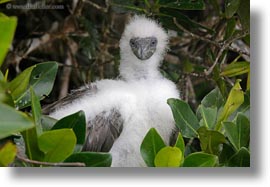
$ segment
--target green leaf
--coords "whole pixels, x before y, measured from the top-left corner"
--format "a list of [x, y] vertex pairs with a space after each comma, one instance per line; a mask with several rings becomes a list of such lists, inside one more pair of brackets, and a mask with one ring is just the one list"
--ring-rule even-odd
[[0, 103], [6, 104], [12, 107], [14, 107], [14, 102], [12, 97], [8, 88], [8, 84], [6, 82], [0, 81]]
[[0, 31], [0, 66], [0, 68], [5, 58], [9, 48], [12, 42], [16, 28], [17, 24], [17, 18], [15, 17], [9, 17], [1, 16], [0, 19], [0, 26], [1, 24]]
[[209, 2], [213, 7], [218, 14], [221, 14], [220, 6], [218, 0], [209, 0]]
[[35, 126], [34, 128], [28, 129], [24, 131], [21, 133], [23, 137], [25, 144], [25, 153], [28, 157], [30, 159], [35, 160], [42, 161], [44, 157], [44, 154], [39, 147], [38, 140], [37, 131]]
[[210, 129], [214, 129], [215, 124], [217, 117], [217, 107], [207, 107], [207, 108], [203, 105], [199, 105], [198, 110], [197, 108], [198, 112], [197, 112], [200, 118], [199, 119], [201, 118], [200, 124], [201, 126], [205, 126]]
[[41, 107], [38, 99], [34, 92], [34, 91], [31, 86], [30, 88], [31, 96], [32, 103], [31, 101], [32, 113], [35, 123], [35, 127], [27, 130], [23, 132], [22, 133], [24, 139], [25, 145], [25, 152], [29, 159], [37, 160], [41, 161], [44, 157], [44, 153], [40, 150], [38, 143], [38, 135], [39, 137], [42, 133], [41, 120]]
[[224, 102], [223, 96], [222, 95], [219, 89], [217, 88], [214, 89], [209, 93], [205, 96], [201, 102], [201, 104], [205, 107], [215, 107], [220, 108]]
[[146, 13], [145, 5], [143, 1], [134, 1], [118, 0], [112, 0], [111, 2], [110, 0], [110, 5], [111, 5], [113, 10], [118, 13], [124, 13], [132, 11], [132, 12], [141, 13]]
[[237, 153], [232, 156], [228, 163], [228, 166], [231, 167], [250, 167], [250, 154], [248, 150], [246, 149], [248, 148], [242, 147]]
[[45, 115], [41, 115], [41, 121], [42, 129], [45, 131], [51, 130], [51, 128], [55, 125], [58, 120], [55, 119], [49, 116]]
[[38, 143], [40, 148], [45, 154], [44, 161], [49, 162], [59, 162], [63, 161], [72, 154], [76, 144], [76, 137], [72, 129], [59, 129], [57, 130], [47, 131], [42, 134], [38, 139]]
[[244, 30], [249, 30], [250, 24], [250, 1], [242, 0], [241, 1], [241, 2], [237, 11], [237, 13], [240, 19], [240, 21]]
[[15, 133], [17, 133], [30, 128], [34, 127], [34, 124], [32, 120], [25, 114], [21, 112], [17, 111], [13, 108], [7, 105], [0, 103], [0, 117], [1, 121], [0, 126], [1, 131], [0, 132], [0, 139], [7, 137]]
[[177, 147], [172, 147], [168, 146], [163, 148], [157, 153], [157, 154], [154, 161], [156, 167], [179, 167], [182, 162], [183, 154], [181, 150]]
[[81, 151], [84, 144], [86, 131], [86, 122], [85, 115], [83, 111], [80, 111], [65, 117], [61, 119], [53, 126], [52, 130], [59, 129], [67, 128], [71, 128], [74, 132], [76, 136], [77, 141], [76, 150], [75, 150], [76, 152]]
[[228, 164], [229, 159], [235, 154], [235, 151], [232, 146], [226, 143], [224, 143], [223, 146], [222, 150], [219, 156], [219, 160], [220, 166], [227, 166]]
[[193, 1], [189, 0], [178, 0], [173, 2], [170, 0], [159, 0], [159, 5], [160, 7], [176, 9], [183, 10], [204, 10], [205, 8], [205, 4], [203, 0], [197, 0]]
[[165, 8], [161, 7], [159, 10], [159, 13], [156, 14], [159, 18], [162, 23], [168, 29], [176, 30], [176, 29], [181, 31], [182, 33], [182, 30], [176, 26], [173, 20], [173, 18], [175, 18], [178, 24], [179, 24], [185, 28], [186, 29], [194, 33], [200, 34], [204, 33], [202, 34], [208, 33], [213, 34], [214, 32], [213, 30], [201, 24], [194, 21], [188, 17], [177, 10], [169, 8]]
[[0, 70], [0, 81], [4, 81], [4, 76], [2, 72]]
[[206, 129], [206, 127], [202, 127], [198, 129], [199, 137], [202, 151], [206, 152], [204, 153], [208, 153], [212, 154], [217, 155], [220, 153], [222, 144], [226, 142], [224, 135], [217, 131], [209, 130]]
[[244, 101], [237, 110], [234, 111], [227, 120], [227, 121], [231, 121], [235, 120], [237, 115], [239, 114], [237, 113], [242, 113], [244, 115], [249, 119], [250, 117], [249, 118], [250, 114], [250, 91], [246, 90], [248, 91], [244, 92]]
[[234, 77], [235, 76], [244, 74], [249, 72], [250, 70], [250, 63], [245, 61], [241, 61], [243, 62], [234, 62], [225, 67], [224, 70], [219, 74], [222, 76]]
[[86, 163], [84, 164], [88, 167], [111, 167], [112, 157], [110, 153], [106, 153], [90, 152], [81, 152], [79, 153], [75, 153], [69, 156], [64, 162], [77, 162]]
[[239, 7], [241, 0], [226, 0], [225, 5], [225, 15], [227, 19], [228, 17], [228, 19], [232, 17], [237, 11]]
[[184, 160], [185, 146], [184, 140], [181, 134], [182, 133], [178, 133], [178, 136], [175, 144], [174, 147], [177, 147], [181, 150], [182, 154], [181, 165]]
[[218, 157], [215, 155], [200, 152], [196, 152], [189, 155], [185, 158], [183, 165], [183, 167], [213, 167], [217, 165], [218, 161]]
[[177, 126], [180, 130], [183, 136], [188, 138], [197, 137], [197, 130], [200, 126], [199, 127], [199, 122], [197, 118], [193, 112], [188, 104], [181, 100], [171, 98], [167, 100], [167, 102], [171, 108], [172, 112], [173, 112], [173, 116]]
[[244, 102], [244, 94], [240, 85], [240, 81], [242, 80], [237, 79], [235, 84], [231, 90], [228, 97], [223, 109], [220, 115], [216, 126], [216, 130], [218, 130], [218, 132], [221, 128], [222, 122], [226, 120], [232, 113], [238, 109], [240, 105]]
[[154, 128], [151, 128], [146, 135], [143, 140], [140, 149], [140, 151], [143, 158], [148, 167], [155, 167], [154, 162], [156, 154], [164, 147], [166, 146], [164, 142], [158, 133]]
[[249, 147], [250, 133], [250, 123], [247, 117], [240, 113], [238, 113], [236, 120], [236, 124], [235, 124], [232, 122], [223, 122], [223, 124], [226, 134], [227, 135], [229, 140], [235, 149], [235, 150], [239, 150], [242, 147]]
[[225, 32], [225, 36], [224, 36], [223, 40], [226, 40], [233, 36], [234, 32], [235, 32], [236, 24], [236, 19], [234, 18], [230, 18], [232, 19], [227, 20], [226, 24], [227, 24]]
[[7, 3], [5, 2], [10, 2], [12, 0], [0, 0], [0, 4]]
[[16, 145], [9, 141], [3, 145], [1, 145], [0, 150], [0, 167], [6, 167], [11, 163], [13, 162], [17, 153], [17, 150]]
[[35, 67], [36, 66], [32, 66], [26, 69], [10, 82], [8, 83], [8, 87], [15, 102], [18, 102], [18, 98], [27, 90], [30, 78], [32, 72]]
[[246, 89], [247, 91], [250, 90], [250, 70], [248, 73], [247, 82]]
[[55, 62], [44, 62], [46, 63], [41, 63], [36, 65], [31, 74], [29, 82], [29, 86], [27, 90], [16, 100], [16, 105], [20, 108], [24, 108], [30, 105], [31, 101], [30, 86], [32, 86], [39, 100], [41, 100], [50, 93], [53, 87], [54, 82], [56, 75], [58, 67], [58, 64]]
[[223, 97], [223, 98], [227, 98], [229, 93], [228, 94], [229, 90], [228, 92], [227, 82], [224, 79], [224, 78], [220, 76], [220, 67], [216, 66], [215, 65], [213, 72], [213, 78], [215, 81]]
[[39, 100], [34, 91], [32, 87], [30, 87], [31, 99], [32, 103], [31, 101], [32, 114], [35, 122], [35, 126], [37, 134], [37, 136], [41, 135], [42, 131], [41, 120], [41, 106]]

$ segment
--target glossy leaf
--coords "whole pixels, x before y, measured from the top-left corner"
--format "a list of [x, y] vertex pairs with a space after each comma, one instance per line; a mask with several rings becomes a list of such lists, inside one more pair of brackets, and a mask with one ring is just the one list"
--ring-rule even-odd
[[181, 150], [177, 147], [172, 147], [168, 146], [163, 148], [157, 153], [157, 154], [154, 161], [156, 167], [179, 167], [182, 162], [183, 154]]
[[31, 98], [31, 102], [32, 114], [35, 122], [35, 126], [37, 134], [38, 137], [42, 132], [43, 130], [42, 131], [41, 120], [41, 106], [38, 98], [35, 93], [35, 92], [31, 86], [30, 88]]
[[12, 107], [14, 107], [14, 102], [9, 90], [8, 87], [7, 83], [3, 81], [0, 81], [0, 103], [6, 104]]
[[32, 86], [39, 100], [41, 100], [47, 95], [51, 92], [57, 72], [58, 66], [56, 62], [44, 62], [46, 63], [41, 63], [36, 65], [31, 74], [29, 82], [29, 88], [17, 99], [16, 104], [19, 108], [23, 108], [29, 106], [31, 103], [31, 101], [30, 86]]
[[2, 72], [0, 70], [0, 81], [4, 81], [4, 76]]
[[222, 105], [224, 101], [223, 97], [221, 93], [218, 88], [213, 89], [210, 93], [209, 93], [205, 96], [201, 102], [201, 104], [205, 107], [215, 107], [220, 108]]
[[200, 105], [198, 108], [197, 117], [199, 114], [199, 116], [201, 120], [200, 119], [200, 124], [201, 126], [205, 126], [210, 129], [214, 129], [215, 124], [217, 117], [217, 107], [207, 107], [207, 109], [204, 105]]
[[227, 21], [227, 24], [225, 32], [224, 40], [226, 40], [233, 36], [234, 33], [236, 28], [236, 19], [233, 17]]
[[212, 154], [217, 155], [220, 153], [222, 144], [226, 142], [224, 135], [217, 131], [209, 130], [208, 131], [206, 127], [202, 127], [198, 129], [199, 137], [200, 142], [202, 151], [206, 152], [204, 153], [208, 153]]
[[32, 71], [35, 67], [36, 66], [32, 66], [26, 69], [16, 77], [10, 82], [8, 83], [8, 87], [10, 91], [15, 102], [16, 104], [18, 101], [18, 100], [23, 93], [27, 90], [30, 78]]
[[85, 166], [88, 167], [110, 167], [112, 162], [112, 157], [110, 153], [106, 153], [90, 152], [82, 152], [78, 153], [75, 153], [69, 156], [64, 162], [78, 162], [85, 163]]
[[241, 61], [243, 62], [234, 62], [225, 67], [223, 71], [222, 71], [220, 75], [223, 76], [233, 77], [235, 76], [244, 74], [249, 72], [250, 70], [250, 63], [245, 61]]
[[222, 13], [221, 12], [220, 8], [221, 10], [221, 8], [219, 4], [219, 1], [217, 0], [209, 0], [209, 2], [213, 7], [218, 14]]
[[0, 167], [6, 167], [11, 163], [13, 162], [17, 153], [17, 150], [16, 145], [15, 145], [11, 142], [9, 141], [3, 145], [0, 146]]
[[225, 82], [224, 78], [220, 76], [220, 68], [216, 66], [215, 65], [213, 72], [213, 78], [215, 81], [221, 93], [223, 98], [227, 98], [228, 96], [229, 92], [226, 81]]
[[82, 148], [85, 140], [86, 128], [86, 122], [85, 115], [83, 111], [80, 111], [65, 117], [59, 120], [52, 128], [52, 130], [58, 129], [69, 128], [73, 130], [76, 136], [77, 141], [76, 146], [76, 151], [81, 151]]
[[51, 128], [55, 125], [58, 120], [55, 119], [49, 116], [45, 115], [41, 115], [41, 121], [42, 129], [45, 131], [51, 130]]
[[239, 7], [241, 0], [226, 0], [225, 3], [225, 14], [226, 18], [231, 18], [237, 11]]
[[193, 0], [195, 1], [187, 0], [179, 0], [175, 1], [165, 0], [160, 0], [159, 2], [159, 6], [166, 8], [169, 8], [183, 10], [204, 10], [205, 8], [205, 4], [203, 0]]
[[249, 147], [250, 133], [250, 123], [247, 117], [240, 113], [237, 116], [236, 120], [236, 124], [232, 122], [223, 122], [223, 124], [227, 137], [228, 135], [229, 140], [235, 149], [235, 150], [239, 150], [242, 147]]
[[185, 143], [183, 138], [181, 134], [182, 133], [178, 133], [178, 136], [176, 142], [174, 146], [179, 148], [181, 150], [182, 154], [181, 165], [184, 160], [185, 148]]
[[31, 101], [32, 114], [35, 123], [35, 127], [27, 130], [23, 132], [22, 133], [24, 139], [25, 145], [25, 152], [29, 159], [37, 160], [41, 161], [44, 157], [44, 153], [40, 150], [38, 143], [38, 135], [39, 137], [42, 133], [41, 120], [41, 107], [38, 99], [34, 92], [34, 91], [31, 86], [30, 90], [31, 94], [31, 98], [32, 102]]
[[246, 90], [250, 90], [250, 70], [248, 73], [247, 81]]
[[219, 164], [222, 166], [227, 166], [228, 164], [228, 162], [230, 159], [235, 153], [235, 151], [232, 146], [226, 143], [224, 143], [222, 149], [222, 150], [219, 156]]
[[44, 154], [39, 147], [38, 140], [37, 131], [35, 127], [34, 128], [28, 129], [24, 131], [21, 133], [23, 137], [25, 144], [25, 153], [29, 159], [35, 160], [42, 161], [44, 157]]
[[241, 1], [241, 2], [237, 11], [237, 13], [240, 19], [240, 21], [244, 30], [249, 30], [250, 24], [250, 1], [242, 0]]
[[247, 117], [249, 120], [250, 116], [249, 118], [250, 114], [250, 92], [248, 89], [244, 94], [244, 101], [237, 110], [234, 111], [230, 116], [227, 121], [233, 121], [239, 113], [241, 113]]
[[0, 126], [1, 131], [0, 132], [0, 139], [7, 137], [15, 133], [17, 133], [27, 129], [35, 127], [34, 126], [34, 122], [25, 114], [21, 112], [17, 111], [13, 108], [7, 105], [0, 103], [0, 117], [1, 121]]
[[180, 130], [183, 136], [188, 138], [197, 137], [197, 130], [200, 126], [199, 127], [199, 122], [197, 118], [193, 112], [188, 104], [181, 100], [170, 98], [172, 99], [168, 99], [167, 102], [171, 108], [172, 112], [173, 112], [173, 116], [177, 126]]
[[189, 155], [185, 158], [183, 165], [183, 167], [213, 167], [217, 165], [218, 161], [218, 157], [215, 155], [200, 152], [196, 152]]
[[58, 130], [53, 130], [44, 132], [38, 139], [38, 143], [40, 148], [45, 154], [44, 161], [49, 162], [59, 162], [63, 161], [72, 154], [76, 144], [76, 137], [72, 129], [56, 129]]
[[1, 24], [0, 31], [0, 66], [0, 68], [5, 58], [9, 48], [11, 45], [13, 39], [17, 24], [17, 18], [15, 17], [0, 16], [0, 26]]
[[222, 122], [226, 120], [233, 112], [237, 110], [237, 109], [244, 101], [244, 94], [240, 85], [240, 81], [242, 81], [238, 79], [233, 87], [230, 92], [226, 102], [222, 111], [220, 115], [216, 126], [216, 130], [220, 130], [221, 128]]
[[194, 21], [185, 15], [178, 11], [173, 9], [167, 8], [162, 8], [162, 6], [159, 10], [159, 13], [157, 13], [161, 22], [169, 29], [175, 30], [178, 29], [182, 32], [182, 30], [176, 26], [173, 20], [173, 18], [175, 18], [178, 24], [179, 24], [188, 30], [195, 33], [209, 33], [213, 34], [214, 32], [213, 30], [201, 24]]
[[148, 167], [155, 167], [154, 162], [156, 154], [164, 147], [166, 146], [163, 140], [158, 133], [154, 128], [151, 128], [146, 135], [143, 140], [140, 149], [141, 155]]
[[250, 167], [250, 154], [248, 150], [246, 149], [248, 148], [242, 147], [237, 153], [232, 156], [228, 163], [228, 166], [231, 167]]

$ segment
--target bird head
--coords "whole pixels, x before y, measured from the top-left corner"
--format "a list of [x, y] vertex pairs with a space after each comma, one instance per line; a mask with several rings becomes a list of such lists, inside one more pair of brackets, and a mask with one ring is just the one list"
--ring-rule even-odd
[[136, 75], [137, 77], [141, 75], [145, 77], [146, 71], [149, 75], [149, 71], [157, 69], [160, 64], [167, 49], [168, 40], [168, 36], [164, 29], [155, 21], [151, 19], [147, 18], [143, 16], [134, 16], [129, 22], [126, 26], [121, 38], [120, 43], [121, 62], [120, 67], [120, 73], [125, 76], [129, 76]]

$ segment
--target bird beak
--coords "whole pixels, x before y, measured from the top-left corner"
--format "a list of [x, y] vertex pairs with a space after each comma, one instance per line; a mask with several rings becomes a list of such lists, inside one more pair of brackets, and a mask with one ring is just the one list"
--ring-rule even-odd
[[135, 54], [137, 57], [138, 58], [141, 60], [146, 60], [152, 56], [152, 55], [148, 57], [147, 57], [145, 48], [143, 47], [145, 46], [140, 46], [138, 49], [137, 55]]
[[[134, 54], [138, 59], [142, 60], [146, 60], [150, 58], [155, 52], [156, 50], [156, 44], [157, 46], [156, 40], [157, 42], [156, 38], [152, 37], [148, 37], [146, 38], [134, 38], [130, 40], [130, 46]], [[154, 45], [153, 42], [153, 41], [155, 41]]]

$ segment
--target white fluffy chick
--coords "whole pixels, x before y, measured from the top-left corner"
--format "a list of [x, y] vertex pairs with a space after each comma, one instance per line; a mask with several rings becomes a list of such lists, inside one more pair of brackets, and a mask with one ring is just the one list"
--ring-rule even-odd
[[146, 134], [152, 126], [156, 129], [168, 145], [170, 137], [175, 125], [171, 110], [167, 103], [167, 98], [179, 98], [179, 93], [174, 83], [166, 79], [160, 74], [159, 67], [167, 50], [168, 36], [164, 30], [159, 24], [152, 20], [143, 16], [134, 16], [126, 26], [120, 42], [120, 53], [121, 57], [120, 66], [120, 79], [114, 80], [103, 80], [92, 83], [87, 86], [76, 91], [63, 100], [58, 102], [50, 116], [58, 119], [81, 110], [85, 111], [87, 123], [87, 138], [84, 146], [84, 150], [89, 151], [109, 151], [112, 156], [112, 167], [141, 167], [146, 166], [140, 153], [140, 146]]

